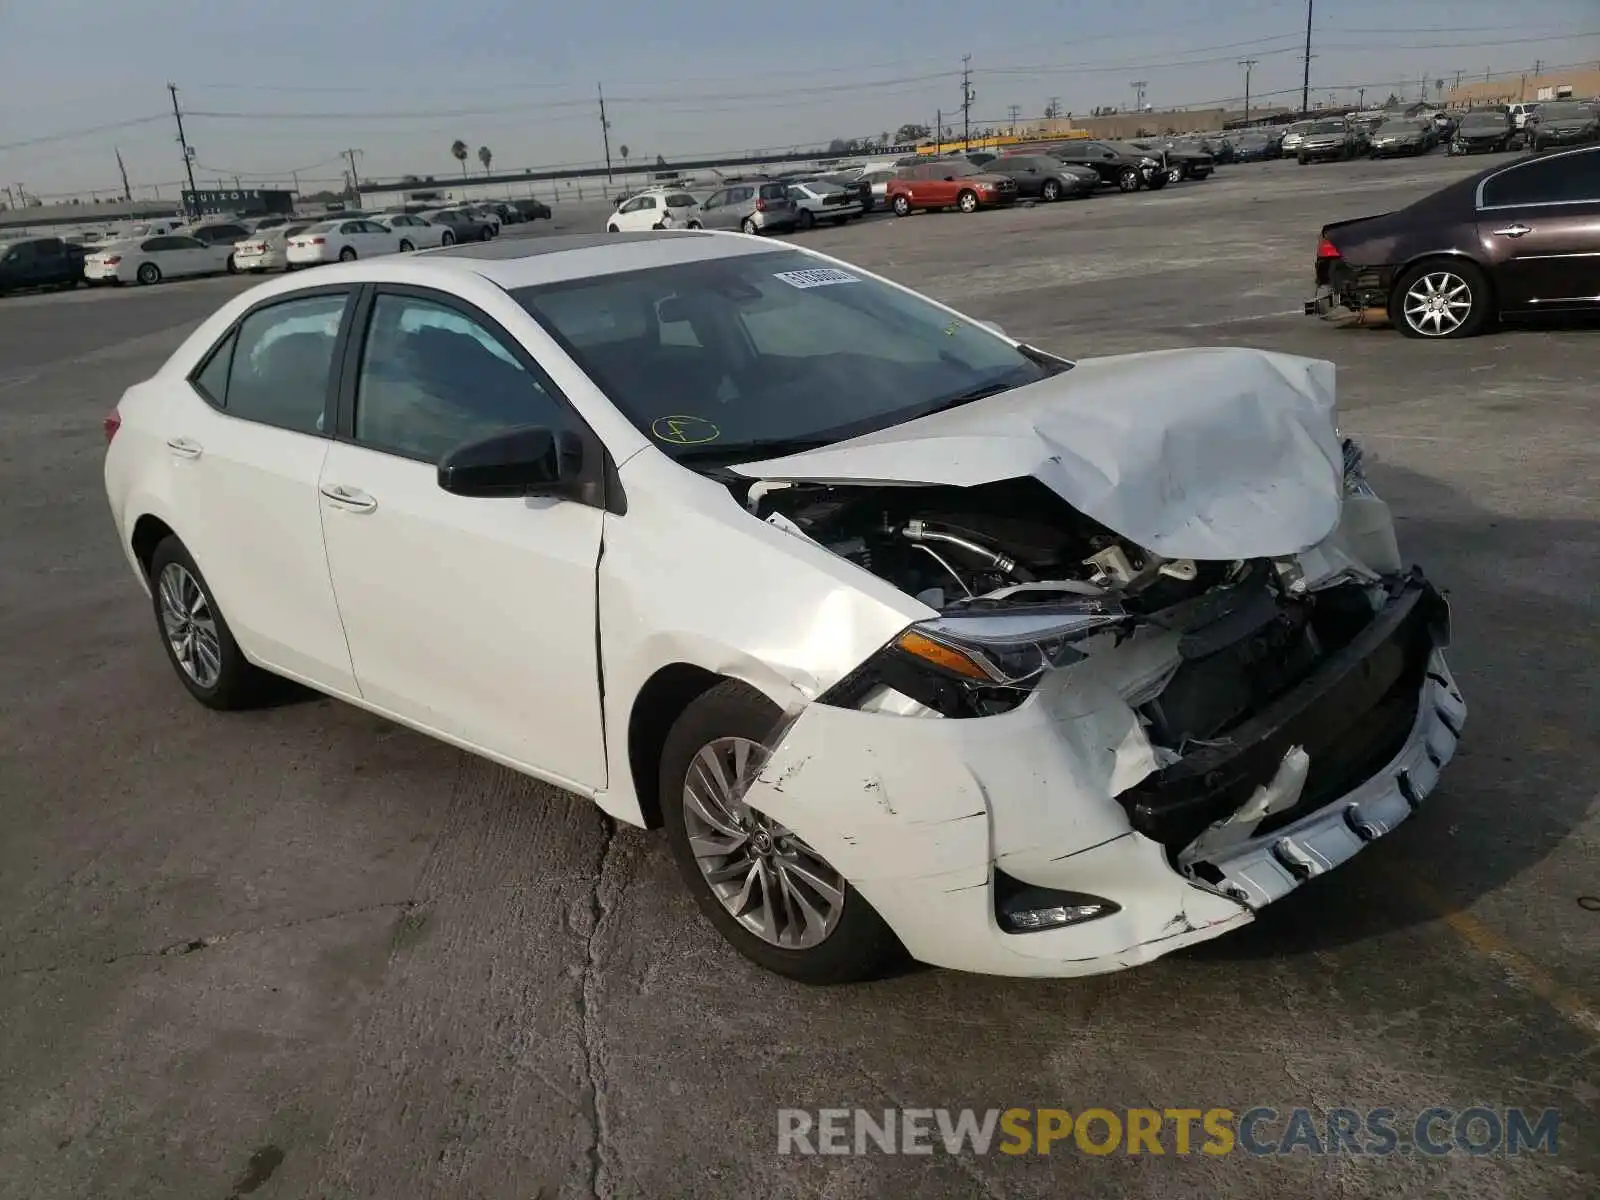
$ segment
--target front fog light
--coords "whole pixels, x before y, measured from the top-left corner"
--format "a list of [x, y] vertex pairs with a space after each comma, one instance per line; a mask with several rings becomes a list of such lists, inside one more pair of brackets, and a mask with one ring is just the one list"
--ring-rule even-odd
[[1012, 878], [996, 868], [994, 890], [997, 921], [1004, 932], [1018, 934], [1056, 929], [1105, 917], [1121, 910], [1114, 901], [1097, 896], [1030, 885]]

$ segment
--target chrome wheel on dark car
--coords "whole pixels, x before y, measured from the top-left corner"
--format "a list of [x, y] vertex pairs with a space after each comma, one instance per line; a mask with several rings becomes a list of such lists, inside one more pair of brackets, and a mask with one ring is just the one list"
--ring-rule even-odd
[[1390, 316], [1401, 332], [1413, 337], [1434, 339], [1470, 336], [1481, 328], [1488, 316], [1488, 285], [1482, 274], [1471, 263], [1447, 264], [1435, 262], [1423, 264], [1406, 273], [1396, 286], [1390, 306]]

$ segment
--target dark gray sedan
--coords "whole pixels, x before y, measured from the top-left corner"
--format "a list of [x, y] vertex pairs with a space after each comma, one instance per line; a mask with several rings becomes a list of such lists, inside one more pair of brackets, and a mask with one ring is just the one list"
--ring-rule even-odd
[[1542, 101], [1536, 110], [1528, 116], [1525, 131], [1528, 142], [1536, 152], [1547, 149], [1580, 145], [1600, 139], [1600, 115], [1593, 104], [1572, 100]]
[[1082, 198], [1093, 194], [1100, 184], [1100, 175], [1092, 169], [1063, 162], [1049, 155], [1012, 154], [996, 158], [986, 166], [986, 170], [1007, 176], [1016, 182], [1018, 196], [1051, 201], [1066, 198]]
[[1384, 120], [1370, 134], [1370, 157], [1377, 158], [1404, 155], [1414, 156], [1426, 153], [1434, 144], [1434, 136], [1430, 126], [1422, 121], [1402, 118]]

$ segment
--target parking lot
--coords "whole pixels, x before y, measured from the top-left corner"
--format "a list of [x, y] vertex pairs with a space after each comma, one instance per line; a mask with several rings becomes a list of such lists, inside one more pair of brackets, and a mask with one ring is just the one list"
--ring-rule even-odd
[[[610, 825], [593, 806], [346, 706], [309, 696], [246, 715], [202, 710], [178, 687], [114, 537], [100, 481], [101, 417], [247, 278], [17, 296], [0, 301], [0, 513], [7, 550], [0, 568], [4, 830], [0, 842], [0, 1197], [409, 1197], [723, 1196], [932, 1197], [1402, 1195], [1587, 1198], [1600, 1184], [1600, 845], [1596, 603], [1600, 596], [1600, 327], [1569, 323], [1438, 343], [1302, 316], [1319, 225], [1392, 208], [1488, 164], [1438, 156], [1403, 162], [1226, 166], [1207, 182], [996, 212], [873, 218], [794, 239], [870, 267], [1070, 358], [1225, 342], [1327, 358], [1338, 364], [1343, 430], [1364, 441], [1407, 550], [1451, 595], [1457, 674], [1471, 710], [1461, 753], [1420, 815], [1336, 873], [1310, 882], [1238, 934], [1124, 973], [1074, 981], [1022, 982], [923, 970], [852, 989], [808, 990], [754, 968], [711, 931], [678, 880], [661, 837]], [[1029, 1107], [1329, 1110], [1560, 1109], [1558, 1153], [1511, 1156], [1166, 1154], [1088, 1156], [1062, 1141], [1051, 1156], [795, 1157], [777, 1154], [778, 1109], [824, 1107]], [[599, 230], [605, 208], [558, 206], [556, 218], [506, 235]]]

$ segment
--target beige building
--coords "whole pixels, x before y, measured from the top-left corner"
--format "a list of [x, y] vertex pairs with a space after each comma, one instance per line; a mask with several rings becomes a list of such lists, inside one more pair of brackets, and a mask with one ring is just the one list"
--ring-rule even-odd
[[1468, 81], [1446, 93], [1445, 104], [1454, 108], [1498, 104], [1507, 104], [1556, 98], [1568, 89], [1571, 97], [1585, 100], [1600, 97], [1600, 63], [1592, 68], [1537, 75], [1530, 74], [1477, 82]]

